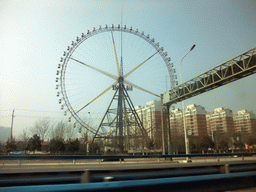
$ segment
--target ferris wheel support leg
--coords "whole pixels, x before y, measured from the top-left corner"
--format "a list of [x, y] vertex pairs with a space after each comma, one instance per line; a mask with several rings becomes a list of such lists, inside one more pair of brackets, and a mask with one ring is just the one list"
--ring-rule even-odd
[[115, 96], [116, 96], [117, 90], [113, 97], [104, 115], [98, 128], [93, 138], [92, 143], [93, 143], [95, 139], [97, 134], [98, 134], [99, 129], [100, 129], [107, 114], [111, 105], [113, 102]]

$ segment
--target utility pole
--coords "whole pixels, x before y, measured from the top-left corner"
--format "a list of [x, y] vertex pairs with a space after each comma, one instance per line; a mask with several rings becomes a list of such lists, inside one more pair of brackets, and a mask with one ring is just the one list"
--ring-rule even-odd
[[13, 140], [13, 128], [14, 114], [14, 110], [15, 112], [14, 108], [12, 114], [11, 128], [11, 143]]

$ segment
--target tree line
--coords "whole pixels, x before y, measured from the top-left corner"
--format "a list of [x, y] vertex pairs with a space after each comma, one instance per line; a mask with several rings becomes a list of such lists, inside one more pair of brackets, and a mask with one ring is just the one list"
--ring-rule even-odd
[[[243, 151], [254, 151], [256, 150], [255, 145], [256, 147], [256, 138], [252, 136], [248, 135], [244, 135], [240, 133], [236, 133], [232, 135], [230, 135], [223, 133], [215, 133], [215, 135], [213, 136], [206, 136], [202, 137], [194, 136], [188, 136], [189, 144], [189, 151], [193, 153], [207, 152], [211, 151], [212, 152], [219, 152], [217, 153], [225, 152], [234, 151], [232, 152]], [[181, 135], [176, 133], [171, 136], [171, 147], [172, 153], [176, 153], [176, 154], [185, 152], [185, 141], [184, 136]], [[249, 149], [246, 149], [246, 145], [248, 145]]]
[[59, 138], [64, 140], [73, 139], [81, 136], [81, 133], [79, 136], [77, 127], [75, 127], [70, 123], [61, 121], [59, 122], [54, 122], [52, 123], [49, 118], [43, 118], [45, 119], [38, 120], [35, 122], [33, 126], [28, 129], [23, 130], [23, 131], [19, 136], [19, 140], [23, 141], [27, 141], [30, 137], [31, 134], [32, 136], [36, 134], [40, 137], [42, 141], [54, 139], [52, 138]]
[[[87, 150], [91, 154], [95, 154], [97, 152], [104, 151], [104, 144], [99, 142], [91, 144], [88, 148], [77, 139], [75, 138], [80, 138], [79, 131], [81, 134], [81, 128], [75, 127], [71, 124], [67, 123], [61, 121], [54, 124], [53, 125], [49, 119], [45, 118], [37, 121], [34, 124], [29, 130], [24, 130], [19, 136], [19, 140], [24, 141], [23, 150], [32, 151], [38, 151], [42, 150], [42, 142], [46, 140], [50, 141], [47, 149], [43, 149], [51, 152], [51, 154], [87, 154]], [[243, 151], [247, 149], [245, 149], [245, 144], [252, 147], [252, 149], [254, 152], [256, 143], [256, 138], [251, 136], [246, 135], [239, 133], [233, 135], [229, 135], [222, 133], [215, 132], [213, 136], [198, 137], [196, 136], [188, 136], [189, 142], [190, 152], [194, 153], [205, 152], [209, 150], [216, 152], [220, 152], [229, 151], [230, 149]], [[171, 151], [176, 154], [185, 152], [184, 140], [184, 136], [172, 129], [171, 138]], [[6, 152], [15, 151], [17, 148], [14, 141], [7, 141], [5, 147]], [[160, 146], [155, 145], [155, 142], [151, 141], [147, 147], [149, 149], [157, 148]], [[88, 134], [87, 136], [84, 140], [88, 140]]]
[[[18, 147], [22, 150], [34, 152], [37, 151], [48, 151], [52, 154], [87, 154], [87, 148], [84, 141], [88, 140], [87, 133], [82, 145], [78, 139], [78, 137], [81, 137], [81, 128], [74, 127], [72, 124], [63, 122], [63, 121], [58, 122], [53, 125], [49, 119], [45, 118], [35, 122], [33, 126], [28, 130], [24, 130], [19, 136], [19, 141], [23, 146], [17, 146], [17, 142], [14, 140], [12, 141], [8, 140], [5, 145], [5, 152], [8, 153], [14, 151], [18, 149]], [[92, 154], [97, 148], [98, 143], [93, 145], [92, 144], [90, 150]], [[45, 140], [51, 141], [48, 146], [42, 146], [42, 145]]]

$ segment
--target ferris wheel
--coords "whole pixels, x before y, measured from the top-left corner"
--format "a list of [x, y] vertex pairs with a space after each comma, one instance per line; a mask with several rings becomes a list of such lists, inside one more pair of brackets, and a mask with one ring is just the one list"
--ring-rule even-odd
[[129, 28], [119, 25], [115, 26], [111, 25], [88, 30], [75, 40], [71, 44], [63, 54], [58, 65], [56, 82], [57, 95], [65, 115], [69, 115], [69, 121], [73, 121], [75, 126], [79, 125], [94, 135], [93, 139], [98, 138], [108, 138], [114, 135], [119, 138], [119, 145], [123, 145], [123, 139], [126, 135], [139, 134], [130, 128], [128, 130], [127, 125], [132, 125], [132, 121], [137, 122], [133, 126], [137, 125], [141, 126], [140, 133], [145, 136], [146, 132], [141, 123], [134, 106], [142, 105], [151, 100], [160, 98], [160, 94], [175, 86], [176, 82], [175, 70], [170, 58], [164, 50], [155, 40], [137, 29]]

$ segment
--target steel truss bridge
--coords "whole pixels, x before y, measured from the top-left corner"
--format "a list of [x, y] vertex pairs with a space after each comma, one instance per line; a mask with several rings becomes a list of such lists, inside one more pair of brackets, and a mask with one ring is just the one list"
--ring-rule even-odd
[[188, 81], [175, 87], [168, 91], [163, 94], [163, 105], [169, 106], [176, 103], [181, 101], [211, 90], [232, 82], [250, 75], [256, 73], [256, 47], [251, 49], [223, 63], [196, 77], [195, 77]]

